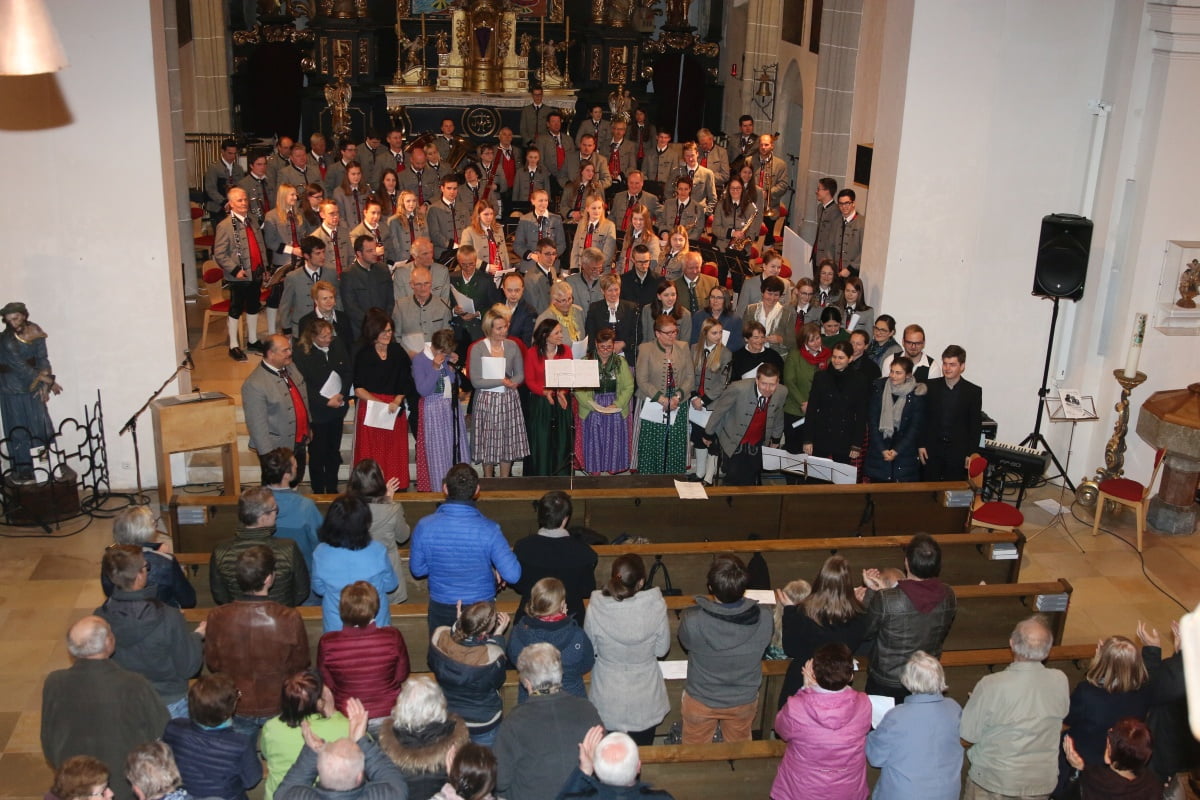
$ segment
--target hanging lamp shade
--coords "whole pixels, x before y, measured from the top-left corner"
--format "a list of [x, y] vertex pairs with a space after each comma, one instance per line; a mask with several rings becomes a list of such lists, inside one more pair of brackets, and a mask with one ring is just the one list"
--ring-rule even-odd
[[0, 0], [0, 75], [16, 76], [50, 73], [58, 71], [69, 65], [43, 0]]

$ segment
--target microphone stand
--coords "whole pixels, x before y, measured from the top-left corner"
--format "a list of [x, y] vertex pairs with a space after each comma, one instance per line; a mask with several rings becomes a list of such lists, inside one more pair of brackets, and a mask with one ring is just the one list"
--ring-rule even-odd
[[[141, 407], [130, 417], [119, 431], [118, 436], [123, 435], [127, 432], [131, 434], [134, 452], [135, 474], [137, 486], [136, 505], [148, 504], [149, 500], [145, 496], [142, 482], [140, 466], [140, 452], [138, 444], [137, 426], [138, 418], [162, 392], [183, 370], [194, 370], [194, 364], [189, 351], [185, 350], [185, 358], [164, 382], [155, 390]], [[195, 391], [199, 392], [198, 386]]]

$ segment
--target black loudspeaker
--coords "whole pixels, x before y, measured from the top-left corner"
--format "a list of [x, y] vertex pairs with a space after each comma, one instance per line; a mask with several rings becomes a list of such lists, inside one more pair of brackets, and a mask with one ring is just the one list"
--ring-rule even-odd
[[1082, 298], [1086, 279], [1093, 225], [1091, 221], [1083, 217], [1070, 214], [1052, 214], [1043, 217], [1036, 263], [1032, 293], [1037, 296], [1053, 298], [1064, 298], [1076, 301]]

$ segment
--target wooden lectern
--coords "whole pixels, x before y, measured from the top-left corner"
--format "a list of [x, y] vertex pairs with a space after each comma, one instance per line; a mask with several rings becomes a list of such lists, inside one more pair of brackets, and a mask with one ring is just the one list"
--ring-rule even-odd
[[175, 516], [168, 511], [173, 485], [170, 462], [170, 454], [220, 447], [222, 451], [222, 469], [225, 495], [235, 497], [240, 494], [237, 447], [236, 408], [234, 398], [215, 391], [156, 399], [150, 406], [156, 445], [156, 460], [160, 506], [175, 544], [178, 545], [178, 526]]

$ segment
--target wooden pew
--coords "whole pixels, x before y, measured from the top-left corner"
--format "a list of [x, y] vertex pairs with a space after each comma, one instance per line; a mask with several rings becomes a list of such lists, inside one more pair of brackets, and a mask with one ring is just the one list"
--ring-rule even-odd
[[[1004, 647], [1015, 623], [1033, 613], [1038, 595], [1071, 594], [1072, 588], [1066, 580], [1046, 582], [992, 585], [960, 585], [954, 587], [958, 600], [958, 614], [945, 644], [947, 651]], [[391, 605], [391, 624], [402, 632], [410, 655], [410, 663], [417, 669], [423, 668], [427, 661], [429, 642], [427, 626], [427, 605], [419, 602]], [[678, 612], [693, 605], [692, 596], [666, 597], [672, 636], [672, 646], [667, 659], [686, 658], [677, 640]], [[316, 646], [322, 633], [321, 610], [320, 606], [304, 606], [297, 609], [305, 623], [309, 638], [310, 650], [315, 664]], [[1061, 644], [1067, 611], [1046, 614], [1053, 630], [1055, 644]], [[206, 617], [210, 609], [184, 609], [184, 617], [191, 622], [198, 623]], [[499, 610], [514, 613], [517, 606], [517, 600], [501, 600], [496, 603]]]
[[[656, 541], [692, 541], [710, 535], [741, 539], [754, 532], [766, 540], [834, 536], [910, 534], [915, 531], [963, 531], [968, 509], [943, 506], [945, 491], [968, 489], [966, 482], [925, 483], [738, 487], [710, 487], [708, 501], [681, 501], [673, 489], [653, 488], [578, 489], [571, 491], [574, 508], [573, 521], [614, 537], [622, 532], [651, 534]], [[217, 542], [232, 537], [236, 522], [236, 498], [212, 495], [176, 494], [171, 499], [168, 511], [177, 520], [180, 507], [205, 507], [211, 512], [206, 524], [177, 526], [176, 551], [210, 551]], [[487, 491], [478, 502], [481, 512], [500, 523], [511, 542], [537, 531], [534, 505], [542, 490]], [[443, 498], [436, 493], [405, 493], [400, 498], [410, 525], [434, 510]], [[334, 496], [316, 494], [313, 498], [323, 510]], [[860, 524], [866, 514], [871, 520]]]
[[[643, 767], [642, 779], [656, 788], [670, 792], [676, 797], [710, 797], [722, 795], [733, 797], [767, 797], [786, 744], [769, 737], [774, 717], [774, 700], [778, 690], [772, 693], [769, 688], [773, 681], [781, 681], [788, 662], [764, 662], [764, 688], [760, 693], [760, 700], [766, 703], [759, 729], [762, 739], [750, 742], [695, 745], [657, 745], [638, 748]], [[941, 659], [950, 687], [948, 694], [963, 705], [980, 677], [1012, 662], [1009, 649], [946, 651]], [[1082, 680], [1095, 649], [1095, 644], [1054, 646], [1047, 660], [1046, 665], [1065, 672], [1072, 687]], [[855, 680], [855, 687], [861, 690], [865, 681], [861, 668]], [[868, 769], [868, 776], [872, 785], [877, 778], [878, 770]], [[677, 701], [673, 700], [672, 717], [677, 717]], [[674, 694], [668, 682], [668, 694]]]
[[[706, 591], [705, 578], [713, 553], [735, 552], [747, 560], [753, 552], [761, 552], [770, 566], [773, 582], [780, 586], [797, 576], [812, 581], [826, 557], [836, 553], [846, 556], [854, 570], [872, 566], [903, 566], [903, 547], [909, 542], [909, 536], [830, 538], [604, 545], [594, 547], [600, 559], [596, 571], [597, 584], [602, 584], [610, 573], [612, 562], [623, 553], [637, 553], [643, 556], [649, 568], [660, 555], [670, 571], [675, 586], [685, 594], [700, 594]], [[1023, 534], [1017, 532], [938, 534], [934, 536], [943, 550], [943, 580], [952, 584], [965, 584], [983, 581], [992, 584], [1017, 582], [1025, 540]], [[177, 560], [190, 568], [201, 605], [211, 605], [208, 589], [209, 553], [176, 553]], [[409, 602], [428, 602], [427, 581], [414, 581], [404, 568]], [[991, 560], [991, 547], [996, 544], [1012, 544], [1016, 549], [1017, 559]], [[401, 560], [407, 565], [408, 549], [400, 548]]]

